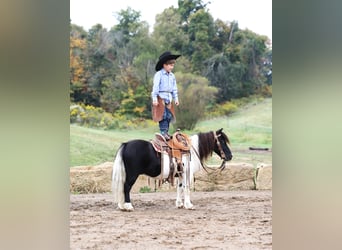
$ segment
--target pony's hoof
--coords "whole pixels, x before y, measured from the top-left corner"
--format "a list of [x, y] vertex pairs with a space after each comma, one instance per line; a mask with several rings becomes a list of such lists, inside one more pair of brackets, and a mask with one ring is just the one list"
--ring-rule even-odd
[[193, 205], [194, 204], [186, 204], [185, 207], [185, 209], [190, 210], [194, 210], [195, 209]]
[[125, 204], [118, 203], [118, 208], [123, 211], [124, 209], [125, 211], [124, 205]]
[[179, 208], [183, 208], [184, 206], [184, 204], [183, 203], [179, 201], [178, 203], [176, 200], [176, 207]]
[[134, 209], [131, 203], [125, 203], [124, 206], [124, 211], [126, 211], [130, 212], [134, 210]]
[[123, 203], [118, 203], [118, 208], [122, 211], [133, 211], [134, 209], [134, 208], [131, 203], [127, 203], [121, 204]]

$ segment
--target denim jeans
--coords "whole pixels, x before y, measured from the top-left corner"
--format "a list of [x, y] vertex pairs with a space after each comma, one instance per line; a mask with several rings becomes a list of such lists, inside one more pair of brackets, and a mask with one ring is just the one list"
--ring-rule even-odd
[[169, 109], [165, 107], [165, 109], [163, 114], [163, 118], [160, 122], [159, 120], [159, 126], [161, 134], [165, 134], [168, 133], [169, 127], [169, 123], [170, 123], [172, 118], [172, 114], [170, 110]]

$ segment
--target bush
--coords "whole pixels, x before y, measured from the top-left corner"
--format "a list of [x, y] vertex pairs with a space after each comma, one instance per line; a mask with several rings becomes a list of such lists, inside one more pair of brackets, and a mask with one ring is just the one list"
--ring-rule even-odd
[[104, 111], [102, 108], [89, 105], [85, 105], [81, 103], [82, 104], [72, 104], [70, 107], [70, 123], [80, 125], [85, 127], [100, 128], [108, 130], [115, 129], [129, 129], [144, 128], [149, 127], [154, 125], [154, 122], [151, 120], [147, 120], [143, 118], [129, 117], [124, 115], [116, 114], [112, 114]]
[[261, 95], [264, 97], [272, 97], [272, 86], [266, 85], [264, 85], [261, 90]]
[[82, 122], [81, 113], [85, 111], [84, 110], [80, 105], [71, 105], [70, 108], [70, 123], [80, 123]]
[[226, 102], [222, 104], [216, 104], [210, 107], [208, 111], [208, 117], [214, 117], [227, 116], [235, 112], [238, 108], [239, 107], [235, 104], [231, 102]]
[[152, 192], [150, 187], [146, 186], [142, 187], [141, 187], [139, 191], [139, 193], [148, 193]]
[[106, 113], [102, 108], [96, 107], [89, 105], [85, 105], [81, 103], [82, 104], [75, 104], [70, 106], [70, 123], [76, 123], [83, 126], [98, 128], [107, 128], [111, 126], [113, 122], [114, 119], [110, 113]]

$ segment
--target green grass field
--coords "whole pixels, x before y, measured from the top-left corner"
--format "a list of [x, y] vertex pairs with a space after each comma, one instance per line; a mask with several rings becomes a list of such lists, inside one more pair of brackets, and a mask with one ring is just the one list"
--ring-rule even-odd
[[[240, 109], [235, 113], [227, 117], [223, 117], [199, 122], [193, 131], [182, 131], [190, 135], [200, 132], [206, 132], [223, 128], [223, 130], [228, 136], [230, 140], [233, 153], [233, 162], [245, 162], [255, 164], [262, 162], [267, 163], [272, 163], [272, 98], [256, 101], [247, 105]], [[70, 166], [90, 166], [99, 164], [108, 161], [113, 161], [116, 151], [121, 143], [134, 139], [141, 139], [150, 140], [158, 130], [157, 122], [154, 127], [145, 128], [138, 130], [119, 131], [117, 130], [107, 131], [96, 129], [82, 127], [75, 125], [70, 125]], [[220, 161], [218, 156], [214, 155], [207, 164], [219, 164]], [[268, 151], [250, 151], [248, 147], [253, 147], [268, 148]]]

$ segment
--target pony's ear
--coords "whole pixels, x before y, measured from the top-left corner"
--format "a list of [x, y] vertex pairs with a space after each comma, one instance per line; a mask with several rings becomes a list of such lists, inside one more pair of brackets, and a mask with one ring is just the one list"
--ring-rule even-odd
[[222, 128], [218, 130], [217, 129], [216, 134], [220, 134], [222, 132], [223, 128]]

